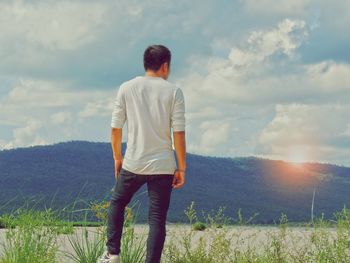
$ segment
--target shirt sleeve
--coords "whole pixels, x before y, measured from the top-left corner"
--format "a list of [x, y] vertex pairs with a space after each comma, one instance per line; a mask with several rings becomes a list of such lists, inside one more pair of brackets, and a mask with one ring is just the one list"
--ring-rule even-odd
[[175, 92], [174, 101], [171, 116], [171, 126], [173, 129], [173, 131], [185, 131], [185, 102], [183, 93], [181, 89], [177, 88]]
[[111, 127], [114, 128], [123, 128], [124, 124], [126, 120], [126, 110], [125, 99], [123, 91], [123, 86], [121, 85], [118, 90], [117, 93], [114, 104], [114, 106], [112, 114]]

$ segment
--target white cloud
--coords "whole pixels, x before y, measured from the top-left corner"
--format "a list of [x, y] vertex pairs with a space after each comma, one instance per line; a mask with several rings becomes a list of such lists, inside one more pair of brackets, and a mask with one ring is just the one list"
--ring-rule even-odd
[[[190, 152], [202, 154], [210, 154], [208, 155], [214, 154], [220, 149], [225, 150], [228, 139], [229, 141], [229, 136], [231, 132], [231, 123], [224, 120], [212, 120], [210, 121], [205, 121], [201, 122], [198, 128], [197, 132], [197, 136], [190, 141], [188, 148]], [[197, 143], [192, 142], [196, 141]]]
[[[264, 149], [262, 153], [281, 159], [298, 159], [301, 161], [314, 161], [331, 159], [336, 162], [346, 157], [343, 147], [346, 149], [346, 154], [350, 154], [350, 138], [347, 134], [350, 116], [350, 104], [338, 105], [309, 105], [301, 104], [279, 105], [276, 105], [276, 116], [262, 131], [259, 138], [259, 148]], [[348, 145], [339, 145], [340, 141]], [[334, 156], [329, 156], [331, 151]]]
[[74, 120], [73, 119], [71, 112], [65, 111], [59, 111], [61, 112], [57, 112], [51, 115], [50, 120], [52, 124], [56, 125], [60, 125], [66, 123], [70, 123]]
[[68, 111], [61, 111], [55, 113], [50, 116], [50, 122], [54, 125], [52, 126], [56, 126], [56, 130], [58, 127], [62, 132], [65, 138], [70, 139], [71, 139], [75, 132], [74, 129], [73, 125], [75, 116], [73, 116], [72, 112]]
[[[289, 62], [297, 49], [308, 35], [305, 23], [304, 21], [294, 21], [286, 19], [277, 25], [277, 27], [270, 30], [262, 31], [255, 31], [251, 33], [246, 42], [241, 48], [233, 46], [227, 59], [217, 58], [213, 57], [206, 60], [200, 59], [197, 63], [194, 57], [189, 61], [195, 61], [192, 69], [199, 68], [198, 64], [200, 64], [204, 72], [202, 74], [192, 73], [184, 79], [179, 80], [179, 85], [183, 86], [192, 102], [190, 107], [196, 108], [204, 104], [208, 104], [213, 100], [239, 103], [244, 102], [261, 101], [261, 97], [270, 96], [272, 90], [276, 94], [276, 89], [280, 89], [285, 85], [279, 86], [278, 80], [272, 76], [272, 79], [269, 71], [273, 70], [276, 65], [270, 57], [276, 54], [281, 53], [286, 55]], [[200, 93], [203, 95], [198, 97], [196, 93]], [[278, 75], [277, 79], [281, 78]]]
[[73, 89], [72, 83], [62, 81], [58, 82], [46, 80], [23, 78], [14, 83], [6, 95], [0, 98], [0, 123], [13, 126], [12, 138], [5, 141], [4, 137], [0, 138], [2, 147], [9, 148], [29, 145], [34, 144], [52, 143], [58, 141], [62, 141], [62, 138], [70, 139], [73, 138], [81, 139], [82, 136], [95, 136], [101, 132], [97, 130], [86, 128], [93, 125], [89, 119], [97, 115], [101, 120], [101, 125], [107, 125], [102, 129], [102, 133], [108, 134], [110, 121], [110, 117], [112, 112], [112, 102], [116, 93], [115, 90], [111, 91], [107, 90], [85, 90]]
[[[29, 78], [22, 78], [13, 84], [8, 94], [0, 98], [1, 120], [12, 119], [10, 114], [16, 112], [19, 124], [22, 120], [22, 116], [25, 116], [28, 112], [45, 114], [52, 110], [56, 113], [56, 109], [71, 107], [76, 107], [79, 111], [84, 107], [95, 104], [100, 105], [107, 101], [112, 100], [115, 91], [103, 90], [85, 90], [75, 89], [72, 83], [61, 81], [53, 81]], [[103, 107], [111, 107], [111, 103], [107, 103]], [[42, 110], [47, 107], [47, 110]]]
[[212, 118], [220, 117], [222, 114], [222, 112], [217, 108], [212, 106], [208, 106], [201, 109], [199, 109], [196, 111], [189, 112], [187, 113], [186, 111], [186, 119], [189, 121], [193, 121], [197, 119]]
[[39, 145], [47, 144], [46, 140], [44, 139], [39, 135], [38, 136], [38, 131], [42, 126], [42, 122], [38, 120], [32, 119], [28, 119], [24, 126], [17, 128], [13, 130], [13, 140], [5, 144], [3, 142], [3, 145], [4, 149], [8, 149], [13, 148], [26, 146]]
[[[313, 64], [302, 64], [298, 56], [298, 49], [308, 37], [309, 33], [308, 27], [304, 21], [286, 19], [278, 24], [275, 28], [252, 32], [240, 47], [234, 45], [226, 59], [216, 57], [200, 58], [197, 62], [193, 56], [189, 61], [193, 62], [190, 73], [179, 81], [178, 85], [183, 87], [186, 98], [188, 115], [193, 116], [190, 128], [190, 133], [193, 139], [190, 147], [193, 151], [216, 155], [227, 153], [242, 155], [247, 153], [243, 148], [251, 149], [251, 154], [261, 155], [283, 159], [296, 159], [297, 152], [299, 157], [305, 152], [304, 159], [311, 158], [326, 160], [329, 152], [338, 157], [331, 160], [338, 163], [346, 160], [344, 150], [339, 150], [339, 154], [333, 154], [340, 147], [336, 140], [345, 139], [331, 137], [348, 131], [345, 128], [347, 116], [344, 109], [350, 110], [344, 103], [350, 99], [350, 65], [333, 61], [324, 61]], [[252, 121], [249, 128], [242, 128], [247, 125], [246, 120], [239, 120], [239, 117], [249, 112]], [[333, 117], [327, 115], [328, 111], [338, 115], [343, 112], [342, 117]], [[211, 128], [204, 133], [202, 123]], [[200, 140], [193, 137], [201, 130]], [[203, 109], [201, 115], [197, 109]], [[321, 123], [323, 132], [319, 132]], [[200, 72], [196, 72], [196, 68], [200, 68]], [[225, 120], [228, 125], [223, 127]], [[278, 106], [273, 110], [273, 104]], [[276, 111], [276, 116], [271, 115]]]
[[101, 116], [110, 116], [111, 114], [111, 108], [113, 108], [114, 97], [106, 97], [105, 98], [99, 99], [89, 102], [85, 105], [84, 109], [82, 110], [78, 113], [79, 117], [84, 118], [88, 117]]
[[350, 122], [349, 122], [346, 127], [346, 128], [343, 133], [338, 134], [341, 136], [346, 136], [350, 137]]
[[[78, 2], [66, 1], [57, 1], [35, 2], [14, 0], [16, 1], [0, 2], [0, 28], [1, 34], [0, 39], [0, 43], [10, 45], [14, 43], [20, 48], [33, 48], [44, 49], [52, 51], [57, 50], [72, 50], [78, 48], [91, 42], [96, 38], [96, 31], [100, 25], [104, 24], [103, 16], [106, 8], [102, 4], [91, 2], [86, 2], [82, 4]], [[17, 52], [22, 52], [18, 48]]]
[[347, 96], [350, 91], [350, 65], [343, 63], [336, 63], [333, 61], [323, 61], [313, 65], [308, 65], [304, 67], [306, 72], [305, 76], [309, 81], [309, 85], [317, 88], [321, 92], [327, 94], [331, 94], [336, 95], [340, 98], [342, 96]]
[[248, 12], [257, 14], [268, 15], [274, 14], [283, 15], [297, 14], [304, 13], [305, 9], [312, 3], [317, 1], [311, 0], [281, 0], [277, 1], [269, 0], [240, 0], [240, 1]]
[[[24, 1], [0, 1], [0, 72], [0, 85], [8, 90], [0, 92], [0, 124], [7, 129], [1, 133], [0, 145], [23, 145], [40, 140], [52, 142], [73, 138], [104, 141], [109, 140], [110, 117], [115, 90], [106, 90], [116, 82], [120, 83], [142, 69], [141, 52], [147, 43], [162, 42], [170, 47], [173, 52], [175, 62], [172, 77], [183, 88], [185, 96], [189, 150], [196, 153], [220, 156], [239, 156], [255, 154], [285, 158], [293, 158], [298, 155], [312, 156], [313, 149], [317, 148], [320, 153], [319, 158], [348, 163], [347, 137], [350, 133], [349, 122], [341, 118], [327, 115], [327, 109], [342, 115], [336, 106], [345, 107], [350, 99], [350, 67], [346, 50], [349, 36], [345, 34], [349, 20], [349, 0], [334, 3], [329, 1], [299, 0], [294, 1], [248, 0], [219, 5], [214, 1], [182, 1], [174, 3], [159, 1]], [[310, 138], [310, 131], [316, 131], [319, 124], [315, 120], [324, 123], [320, 137]], [[286, 136], [309, 144], [286, 145]], [[289, 123], [303, 125], [300, 130], [291, 128]], [[330, 123], [321, 119], [322, 114], [332, 119]], [[331, 137], [328, 125], [334, 128], [335, 136]], [[18, 129], [10, 139], [11, 128]], [[37, 138], [28, 131], [36, 129]], [[313, 122], [309, 116], [316, 116]], [[287, 134], [288, 128], [292, 134]]]
[[7, 143], [5, 140], [1, 139], [0, 140], [0, 149], [4, 149]]
[[242, 49], [234, 47], [229, 54], [229, 58], [233, 66], [249, 66], [263, 61], [270, 56], [278, 52], [280, 52], [290, 57], [294, 56], [294, 51], [299, 47], [307, 35], [308, 33], [305, 26], [306, 25], [304, 21], [292, 20], [287, 19], [278, 24], [277, 28], [269, 31], [255, 31], [251, 33], [247, 41], [247, 44]]
[[[295, 101], [304, 102], [336, 102], [341, 99], [345, 100], [350, 97], [350, 65], [333, 61], [324, 61], [313, 64], [301, 64], [297, 57], [296, 50], [302, 45], [302, 41], [309, 35], [304, 21], [298, 21], [284, 20], [274, 29], [266, 31], [255, 31], [248, 37], [247, 46], [243, 44], [241, 48], [233, 46], [227, 59], [213, 57], [195, 61], [194, 57], [189, 61], [194, 61], [190, 74], [179, 80], [179, 85], [183, 87], [191, 102], [189, 109], [197, 109], [212, 104], [215, 100], [221, 103], [239, 103], [243, 105], [247, 103], [263, 104], [270, 103], [289, 103]], [[288, 57], [276, 59], [272, 57], [280, 53], [284, 54]], [[197, 74], [196, 70], [200, 64], [202, 72]]]
[[[23, 107], [49, 107], [58, 107], [70, 105], [71, 101], [67, 100], [67, 95], [70, 94], [69, 90], [64, 90], [68, 87], [68, 83], [60, 82], [59, 84], [52, 81], [36, 79], [24, 78], [20, 78], [14, 85], [11, 89], [7, 97], [3, 98], [2, 101], [5, 105], [7, 103]], [[62, 87], [57, 87], [57, 85]]]

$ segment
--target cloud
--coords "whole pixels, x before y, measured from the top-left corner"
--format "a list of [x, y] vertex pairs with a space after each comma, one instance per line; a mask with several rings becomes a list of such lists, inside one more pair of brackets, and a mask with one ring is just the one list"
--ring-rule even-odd
[[232, 48], [229, 57], [229, 58], [233, 66], [248, 66], [254, 63], [263, 61], [272, 55], [279, 52], [289, 57], [293, 56], [295, 51], [302, 43], [302, 42], [308, 35], [305, 21], [285, 19], [277, 25], [277, 28], [267, 31], [253, 31], [248, 38], [247, 43], [242, 49], [238, 48]]
[[85, 2], [83, 6], [80, 2], [62, 1], [48, 1], [44, 2], [20, 1], [17, 0], [13, 1], [0, 2], [0, 30], [2, 33], [0, 39], [0, 43], [9, 47], [13, 43], [17, 44], [17, 53], [24, 52], [29, 49], [40, 49], [41, 51], [74, 50], [95, 40], [98, 27], [104, 23], [103, 16], [106, 10], [105, 6], [92, 2]]
[[82, 110], [78, 113], [79, 117], [83, 118], [97, 116], [110, 116], [111, 114], [110, 110], [114, 107], [113, 106], [114, 98], [110, 97], [106, 97], [104, 98], [95, 100], [91, 102], [88, 102]]
[[11, 135], [8, 135], [7, 143], [5, 143], [5, 134], [1, 134], [1, 144], [3, 148], [9, 148], [37, 144], [51, 143], [57, 141], [62, 141], [62, 138], [70, 139], [74, 138], [81, 139], [81, 136], [93, 137], [101, 131], [94, 129], [82, 128], [97, 125], [94, 117], [100, 117], [100, 125], [106, 125], [101, 128], [102, 133], [108, 134], [112, 109], [112, 102], [117, 90], [110, 91], [98, 90], [81, 90], [73, 89], [72, 83], [51, 81], [47, 80], [23, 78], [13, 83], [6, 95], [0, 98], [0, 124], [9, 125], [13, 127]]
[[[41, 79], [72, 80], [79, 82], [91, 75], [87, 73], [91, 68], [90, 60], [94, 60], [96, 65], [100, 54], [92, 55], [91, 47], [98, 44], [100, 40], [100, 35], [107, 22], [104, 18], [105, 13], [108, 8], [104, 3], [89, 1], [27, 1], [16, 0], [12, 1], [0, 1], [0, 44], [2, 48], [0, 50], [0, 70], [3, 75], [8, 75], [14, 77], [24, 77]], [[85, 62], [80, 64], [81, 60]]]
[[[349, 35], [345, 34], [349, 21], [349, 0], [338, 1], [336, 5], [332, 2], [323, 0], [290, 1], [252, 0], [234, 2], [198, 1], [165, 2], [161, 0], [149, 1], [44, 1], [15, 1], [0, 2], [0, 72], [0, 146], [62, 141], [68, 139], [109, 140], [109, 128], [112, 106], [118, 84], [137, 75], [143, 75], [142, 52], [148, 44], [163, 43], [173, 51], [173, 70], [169, 80], [177, 83], [184, 91], [186, 104], [188, 151], [218, 156], [235, 156], [258, 155], [295, 159], [297, 155], [348, 164], [348, 135], [350, 131], [345, 112], [350, 98], [350, 53], [348, 49]], [[289, 135], [295, 143], [299, 140], [306, 143], [295, 146], [287, 144]], [[325, 130], [310, 139], [310, 134], [320, 126]], [[327, 126], [335, 127], [333, 138]], [[338, 116], [333, 118], [326, 111], [332, 111]], [[289, 125], [302, 125], [299, 130]], [[323, 120], [320, 116], [325, 116], [333, 120]], [[315, 148], [320, 154], [312, 154]], [[294, 134], [286, 134], [289, 129]], [[35, 130], [36, 136], [29, 131]]]
[[57, 112], [51, 115], [50, 119], [52, 124], [56, 125], [60, 125], [66, 123], [70, 123], [74, 120], [73, 119], [71, 112], [65, 111], [59, 111], [61, 112]]
[[49, 118], [52, 125], [57, 127], [62, 131], [63, 135], [67, 138], [72, 138], [72, 137], [76, 131], [74, 131], [73, 125], [72, 125], [75, 120], [74, 119], [73, 113], [69, 111], [60, 111], [51, 115], [50, 118]]
[[[287, 105], [276, 104], [276, 114], [274, 118], [262, 131], [259, 138], [259, 143], [257, 147], [260, 148], [260, 153], [275, 157], [283, 156], [288, 159], [298, 158], [313, 161], [321, 160], [323, 161], [330, 160], [337, 162], [342, 159], [346, 158], [346, 155], [350, 154], [350, 136], [348, 136], [348, 129], [350, 121], [350, 104], [338, 105], [333, 104], [327, 105], [315, 105], [295, 104]], [[347, 144], [344, 148], [336, 142], [339, 140]], [[303, 158], [300, 158], [301, 154]]]
[[313, 0], [282, 0], [278, 1], [268, 0], [240, 0], [241, 3], [248, 12], [263, 15], [279, 14], [277, 15], [290, 15], [304, 13], [306, 8], [312, 4], [310, 3], [317, 2]]
[[[75, 95], [68, 90], [64, 90], [69, 84], [63, 82], [57, 83], [47, 80], [36, 79], [26, 78], [20, 78], [14, 85], [9, 92], [7, 97], [1, 99], [4, 104], [10, 104], [25, 107], [45, 107], [49, 108], [56, 107], [60, 107], [70, 105], [71, 101], [67, 100], [67, 95], [72, 97]], [[55, 85], [62, 86], [59, 88]]]
[[7, 143], [2, 143], [4, 149], [8, 149], [13, 148], [25, 146], [40, 145], [47, 144], [47, 143], [42, 137], [37, 134], [37, 132], [42, 126], [42, 122], [34, 119], [28, 119], [27, 121], [22, 127], [14, 129], [13, 134], [13, 140]]
[[[350, 65], [333, 61], [324, 61], [313, 64], [303, 64], [299, 57], [298, 50], [308, 38], [310, 31], [305, 21], [284, 19], [274, 28], [251, 32], [245, 41], [239, 46], [232, 46], [227, 58], [218, 57], [194, 58], [190, 59], [193, 63], [191, 72], [178, 81], [178, 85], [183, 87], [187, 103], [188, 115], [192, 117], [190, 129], [196, 131], [201, 131], [198, 139], [194, 139], [189, 146], [190, 151], [198, 151], [216, 155], [235, 154], [243, 155], [249, 152], [243, 148], [249, 149], [251, 154], [262, 155], [282, 159], [295, 158], [298, 152], [300, 160], [301, 152], [307, 152], [303, 158], [312, 158], [326, 160], [330, 151], [335, 158], [330, 157], [334, 162], [345, 159], [346, 154], [334, 154], [339, 146], [339, 140], [345, 141], [345, 137], [337, 138], [334, 132], [345, 133], [346, 117], [345, 113], [348, 108], [345, 104], [350, 98]], [[343, 113], [342, 117], [336, 118], [327, 121], [323, 120], [327, 111], [338, 114], [337, 107], [345, 107], [338, 111]], [[251, 120], [248, 128], [247, 118], [239, 118], [245, 115]], [[321, 122], [324, 135], [318, 131]], [[208, 130], [204, 132], [203, 128], [207, 126]], [[202, 114], [197, 113], [202, 108]], [[294, 145], [300, 145], [297, 150]], [[334, 126], [334, 130], [327, 128]], [[196, 72], [196, 67], [201, 70]], [[194, 136], [195, 132], [189, 132]]]
[[[196, 64], [191, 69], [199, 68], [198, 64], [202, 65], [201, 69], [203, 73], [192, 72], [184, 79], [179, 80], [179, 85], [184, 86], [187, 93], [191, 98], [192, 102], [191, 107], [195, 108], [209, 103], [213, 100], [238, 103], [245, 103], [255, 101], [261, 101], [261, 97], [270, 96], [271, 90], [276, 93], [274, 89], [281, 89], [276, 84], [272, 74], [275, 69], [276, 64], [275, 57], [282, 53], [286, 57], [279, 58], [277, 63], [282, 60], [290, 63], [294, 57], [295, 51], [307, 36], [308, 32], [304, 21], [294, 21], [287, 19], [279, 23], [276, 28], [264, 31], [253, 31], [249, 36], [246, 42], [240, 47], [233, 46], [226, 59], [214, 57], [210, 57], [205, 60], [200, 58], [197, 61], [195, 57], [190, 59]], [[196, 98], [197, 92], [201, 92], [204, 96]], [[267, 83], [260, 83], [263, 81]], [[288, 77], [294, 77], [289, 75]]]
[[220, 148], [224, 147], [228, 140], [229, 140], [229, 136], [231, 132], [231, 124], [224, 120], [218, 120], [214, 121], [205, 121], [200, 124], [198, 131], [200, 135], [198, 138], [199, 140], [197, 144], [191, 141], [189, 147], [192, 152], [202, 154], [209, 154], [209, 155], [217, 153]]
[[343, 63], [336, 63], [333, 61], [323, 61], [312, 65], [308, 65], [304, 67], [305, 71], [305, 76], [308, 80], [309, 85], [313, 87], [317, 87], [318, 91], [323, 93], [327, 95], [336, 96], [338, 99], [344, 96], [348, 97], [350, 89], [350, 65]]
[[[167, 45], [176, 52], [178, 61], [182, 61], [191, 50], [182, 47], [182, 43], [208, 43], [203, 39], [210, 38], [200, 24], [211, 11], [210, 7], [215, 5], [209, 1], [203, 5], [201, 1], [191, 2], [183, 1], [175, 3], [160, 1], [115, 1], [105, 0], [96, 2], [92, 1], [22, 1], [0, 1], [0, 44], [2, 48], [0, 52], [0, 70], [5, 74], [22, 77], [29, 77], [43, 79], [73, 80], [80, 89], [89, 88], [94, 89], [98, 86], [107, 89], [119, 82], [143, 70], [142, 61], [142, 51], [147, 45], [161, 42]], [[208, 50], [205, 44], [196, 51]], [[193, 40], [193, 34], [197, 34], [197, 39]], [[198, 11], [193, 14], [192, 7]]]
[[[277, 27], [262, 31], [253, 31], [248, 37], [245, 43], [242, 43], [241, 47], [233, 46], [227, 57], [228, 58], [214, 57], [191, 57], [190, 73], [178, 80], [178, 85], [182, 87], [187, 97], [188, 104], [187, 107], [189, 116], [193, 116], [192, 112], [198, 112], [198, 109], [216, 109], [211, 112], [206, 113], [207, 117], [214, 114], [216, 119], [229, 118], [228, 122], [238, 118], [245, 112], [251, 112], [247, 108], [259, 105], [262, 113], [269, 109], [273, 110], [270, 105], [266, 104], [276, 102], [282, 98], [290, 101], [290, 93], [294, 93], [293, 89], [284, 88], [286, 79], [293, 79], [295, 83], [298, 79], [299, 75], [274, 73], [275, 65], [282, 60], [287, 64], [291, 62], [295, 64], [294, 59], [295, 50], [302, 44], [302, 40], [308, 36], [307, 29], [304, 21], [292, 21], [287, 19], [279, 23]], [[285, 54], [276, 61], [274, 57], [278, 53]], [[259, 113], [252, 112], [250, 116], [259, 115]]]

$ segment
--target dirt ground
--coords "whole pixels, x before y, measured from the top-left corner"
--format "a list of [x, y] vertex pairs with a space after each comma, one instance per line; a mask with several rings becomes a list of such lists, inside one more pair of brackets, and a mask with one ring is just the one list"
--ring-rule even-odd
[[[254, 248], [258, 251], [262, 251], [265, 245], [269, 245], [272, 239], [272, 236], [278, 236], [281, 230], [277, 227], [271, 226], [227, 226], [223, 229], [216, 230], [209, 228], [203, 231], [194, 231], [192, 246], [197, 246], [199, 238], [204, 237], [209, 241], [212, 237], [212, 231], [224, 231], [227, 238], [232, 238], [231, 249], [241, 249]], [[286, 245], [293, 250], [302, 249], [306, 247], [310, 241], [310, 234], [315, 231], [311, 228], [297, 227], [288, 227], [286, 231]], [[72, 246], [70, 244], [68, 237], [82, 237], [82, 227], [75, 227], [75, 233], [71, 234], [61, 234], [58, 239], [59, 251], [59, 262], [73, 262], [64, 255], [64, 252], [73, 252]], [[167, 224], [167, 235], [165, 245], [182, 244], [181, 239], [182, 236], [190, 231], [190, 225]], [[135, 234], [141, 238], [147, 239], [148, 231], [148, 225], [142, 224], [137, 224], [135, 227]], [[5, 241], [5, 229], [0, 229], [0, 254], [2, 254], [3, 247], [1, 246]], [[95, 227], [88, 227], [89, 238], [93, 239], [98, 229]], [[328, 228], [327, 231], [331, 237], [334, 237], [336, 233], [334, 228]]]

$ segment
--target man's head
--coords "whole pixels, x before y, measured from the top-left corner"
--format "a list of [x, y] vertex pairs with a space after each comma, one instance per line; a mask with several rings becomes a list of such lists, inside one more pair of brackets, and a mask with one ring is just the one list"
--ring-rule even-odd
[[158, 76], [167, 79], [170, 73], [171, 52], [168, 48], [162, 45], [152, 45], [148, 47], [147, 47], [144, 53], [144, 68], [148, 75]]

